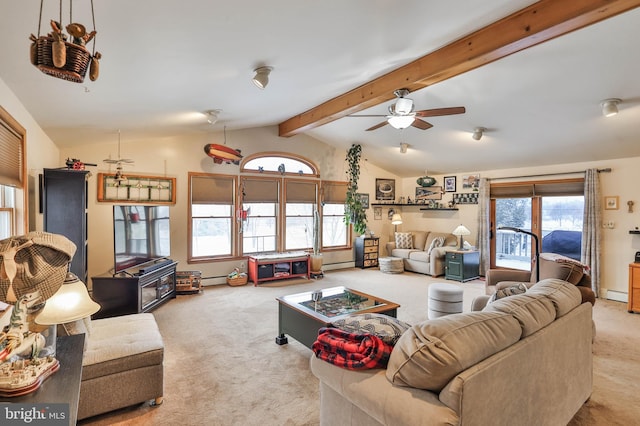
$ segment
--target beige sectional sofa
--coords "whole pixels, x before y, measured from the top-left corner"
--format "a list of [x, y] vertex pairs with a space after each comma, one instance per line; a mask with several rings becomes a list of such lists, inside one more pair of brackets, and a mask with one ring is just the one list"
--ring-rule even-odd
[[[408, 231], [411, 235], [411, 239], [412, 243], [410, 248], [399, 248], [395, 240], [386, 244], [386, 251], [388, 256], [402, 258], [405, 270], [415, 272], [426, 274], [436, 277], [444, 274], [445, 270], [445, 257], [446, 251], [455, 249], [457, 242], [456, 238], [453, 234], [425, 231]], [[433, 248], [435, 238], [442, 238], [442, 245]]]
[[387, 369], [356, 371], [340, 368], [313, 356], [310, 361], [312, 373], [320, 379], [320, 409], [321, 425], [475, 425], [566, 425], [592, 393], [592, 304], [584, 303], [575, 285], [556, 279], [549, 279], [532, 286], [527, 293], [503, 298], [487, 305], [483, 311], [450, 315], [414, 325], [402, 334], [392, 352]]

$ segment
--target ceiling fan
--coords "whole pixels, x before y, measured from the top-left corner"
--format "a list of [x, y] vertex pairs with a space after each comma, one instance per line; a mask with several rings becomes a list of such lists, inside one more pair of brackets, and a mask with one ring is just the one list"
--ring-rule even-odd
[[127, 165], [135, 163], [133, 159], [121, 158], [120, 151], [120, 143], [121, 145], [120, 136], [120, 131], [118, 131], [118, 154], [117, 159], [113, 159], [109, 158], [103, 160], [104, 163], [116, 165], [116, 172], [114, 176], [114, 185], [119, 186], [126, 182], [127, 178], [123, 172], [123, 165], [127, 164]]
[[459, 114], [465, 113], [465, 107], [459, 107], [439, 108], [415, 111], [415, 107], [411, 99], [405, 97], [410, 93], [408, 89], [399, 89], [394, 91], [394, 95], [398, 98], [394, 104], [389, 106], [389, 115], [349, 115], [349, 117], [385, 117], [388, 119], [365, 130], [368, 131], [375, 130], [388, 124], [397, 129], [404, 129], [411, 126], [422, 130], [426, 130], [434, 126], [432, 124], [421, 119], [421, 117], [432, 117]]

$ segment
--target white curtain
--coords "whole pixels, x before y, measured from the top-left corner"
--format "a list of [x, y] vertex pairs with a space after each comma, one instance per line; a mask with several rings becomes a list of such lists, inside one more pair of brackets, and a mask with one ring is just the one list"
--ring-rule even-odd
[[600, 202], [601, 198], [600, 191], [599, 174], [597, 169], [588, 169], [585, 173], [584, 196], [584, 205], [583, 228], [581, 262], [589, 266], [592, 283], [592, 289], [595, 293], [596, 297], [599, 297], [600, 283], [600, 273], [601, 219], [601, 206]]
[[485, 178], [481, 178], [479, 183], [478, 210], [478, 233], [477, 240], [480, 253], [480, 259], [479, 272], [481, 276], [485, 276], [490, 267], [490, 217], [489, 213], [490, 207], [490, 187], [489, 180]]

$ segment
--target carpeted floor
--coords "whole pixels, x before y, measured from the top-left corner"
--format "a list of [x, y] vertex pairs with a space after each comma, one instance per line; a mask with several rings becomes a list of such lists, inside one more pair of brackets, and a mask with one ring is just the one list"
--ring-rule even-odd
[[[288, 345], [280, 346], [274, 343], [278, 331], [277, 296], [343, 285], [399, 303], [398, 318], [411, 324], [426, 319], [428, 287], [429, 283], [445, 281], [418, 274], [408, 273], [392, 275], [375, 270], [350, 269], [327, 272], [324, 278], [307, 282], [283, 282], [257, 287], [250, 285], [238, 287], [210, 286], [202, 294], [182, 295], [154, 311], [165, 343], [164, 404], [153, 409], [144, 404], [82, 421], [80, 425], [315, 425], [319, 424], [319, 401], [318, 382], [309, 370], [310, 350], [290, 337]], [[594, 312], [597, 333], [594, 345], [594, 387], [592, 397], [572, 420], [571, 425], [633, 425], [640, 417], [640, 409], [636, 403], [640, 388], [640, 370], [636, 361], [640, 358], [640, 315], [628, 314], [624, 303], [598, 300]], [[474, 297], [484, 293], [484, 284], [480, 279], [461, 284], [464, 289], [464, 310], [468, 311]]]

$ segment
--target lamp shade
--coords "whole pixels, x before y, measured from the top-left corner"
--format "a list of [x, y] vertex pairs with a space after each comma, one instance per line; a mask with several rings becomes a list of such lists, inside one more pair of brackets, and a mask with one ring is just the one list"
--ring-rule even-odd
[[388, 123], [396, 129], [403, 129], [407, 128], [412, 125], [415, 120], [415, 115], [407, 115], [405, 116], [390, 116], [388, 119]]
[[458, 236], [470, 235], [471, 233], [471, 231], [463, 225], [459, 225], [452, 233], [453, 235]]
[[78, 279], [75, 274], [68, 272], [67, 277], [64, 283], [54, 295], [47, 300], [45, 305], [40, 314], [34, 319], [36, 323], [42, 325], [52, 325], [65, 323], [75, 321], [89, 316], [95, 313], [100, 309], [100, 305], [93, 301], [89, 296], [88, 292], [84, 283]]
[[399, 225], [403, 223], [401, 215], [397, 213], [394, 213], [391, 220], [391, 224], [395, 225]]

